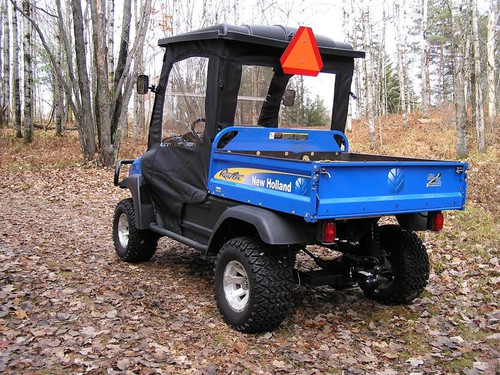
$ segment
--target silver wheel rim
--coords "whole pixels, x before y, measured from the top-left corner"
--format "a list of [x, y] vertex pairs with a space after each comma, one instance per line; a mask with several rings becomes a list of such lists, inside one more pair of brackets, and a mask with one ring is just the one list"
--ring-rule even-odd
[[119, 241], [122, 248], [126, 248], [128, 244], [129, 240], [129, 226], [127, 217], [125, 213], [122, 213], [119, 218], [117, 231]]
[[231, 308], [237, 312], [240, 312], [244, 310], [248, 303], [250, 292], [248, 275], [244, 267], [240, 262], [233, 260], [226, 265], [223, 277], [223, 287], [226, 300]]

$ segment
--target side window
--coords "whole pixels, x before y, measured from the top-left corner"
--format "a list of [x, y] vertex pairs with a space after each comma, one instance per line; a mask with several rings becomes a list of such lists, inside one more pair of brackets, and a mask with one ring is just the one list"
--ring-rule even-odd
[[[202, 143], [203, 135], [205, 124], [205, 101], [207, 81], [208, 58], [202, 57], [190, 57], [175, 63], [170, 72], [166, 90], [163, 115], [162, 136], [163, 141], [171, 139], [184, 140], [182, 141], [198, 144]], [[172, 144], [178, 144], [177, 141]]]

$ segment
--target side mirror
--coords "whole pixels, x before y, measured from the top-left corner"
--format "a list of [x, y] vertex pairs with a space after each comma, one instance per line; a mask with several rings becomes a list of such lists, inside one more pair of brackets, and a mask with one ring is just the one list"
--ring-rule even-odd
[[283, 105], [289, 107], [294, 105], [296, 94], [295, 90], [287, 89], [286, 88], [283, 98]]
[[149, 91], [149, 76], [147, 75], [138, 75], [137, 80], [137, 90], [138, 94], [147, 94]]

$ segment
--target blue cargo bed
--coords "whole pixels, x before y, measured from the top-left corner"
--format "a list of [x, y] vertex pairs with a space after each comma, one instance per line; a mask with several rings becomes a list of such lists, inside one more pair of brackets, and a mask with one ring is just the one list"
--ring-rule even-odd
[[349, 153], [347, 140], [344, 134], [336, 131], [281, 129], [246, 127], [235, 127], [225, 129], [219, 133], [214, 142], [209, 174], [208, 188], [210, 194], [303, 217], [308, 223], [323, 219], [339, 219], [458, 209], [464, 209], [466, 190], [467, 164], [453, 161], [444, 161]]

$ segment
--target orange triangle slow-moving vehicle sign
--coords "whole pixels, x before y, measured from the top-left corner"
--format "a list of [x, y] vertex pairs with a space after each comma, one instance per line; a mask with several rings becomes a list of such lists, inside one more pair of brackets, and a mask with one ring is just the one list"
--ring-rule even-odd
[[283, 54], [280, 59], [283, 71], [286, 74], [295, 74], [313, 76], [317, 76], [323, 67], [322, 59], [312, 29], [308, 27], [301, 26], [298, 30]]

